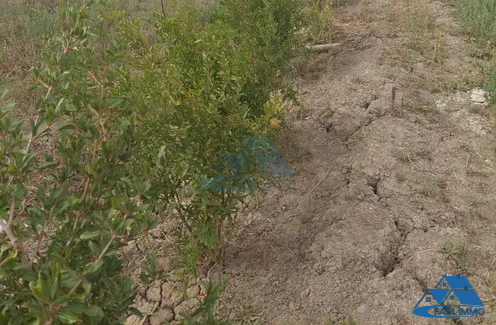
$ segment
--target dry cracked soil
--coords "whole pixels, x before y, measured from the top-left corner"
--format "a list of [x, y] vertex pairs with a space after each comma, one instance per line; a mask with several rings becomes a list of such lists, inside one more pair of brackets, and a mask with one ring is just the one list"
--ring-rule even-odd
[[[450, 6], [442, 1], [361, 0], [345, 3], [334, 12], [333, 40], [342, 44], [334, 52], [318, 54], [299, 68], [301, 77], [296, 82], [302, 106], [288, 109], [288, 128], [277, 141], [277, 145], [296, 175], [297, 188], [263, 193], [258, 207], [239, 216], [240, 225], [229, 238], [224, 259], [209, 271], [210, 280], [226, 275], [229, 281], [221, 300], [220, 313], [235, 324], [321, 324], [344, 321], [351, 312], [358, 324], [496, 324], [494, 312], [495, 290], [496, 166], [493, 135], [494, 125], [493, 114], [480, 90], [482, 75], [478, 59], [472, 55], [475, 45], [463, 34]], [[412, 310], [427, 289], [435, 286], [443, 275], [466, 275], [484, 303], [486, 312], [484, 316], [452, 321], [423, 318], [413, 315]], [[178, 318], [178, 312], [195, 303], [173, 294], [173, 282], [160, 282], [141, 295], [156, 313], [146, 321], [151, 324], [161, 324]], [[197, 296], [197, 288], [193, 287], [190, 294]]]

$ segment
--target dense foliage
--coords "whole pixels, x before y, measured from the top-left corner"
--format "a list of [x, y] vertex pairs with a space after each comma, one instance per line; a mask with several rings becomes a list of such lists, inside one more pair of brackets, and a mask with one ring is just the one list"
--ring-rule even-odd
[[[219, 154], [229, 151], [240, 136], [269, 134], [268, 121], [273, 115], [282, 118], [282, 103], [277, 91], [287, 89], [287, 81], [281, 77], [287, 73], [290, 61], [302, 48], [295, 34], [304, 21], [299, 0], [223, 0], [205, 11], [190, 7], [167, 16], [157, 15], [149, 21], [133, 21], [92, 1], [80, 7], [70, 6], [61, 11], [62, 31], [50, 43], [39, 65], [33, 71], [36, 81], [33, 92], [37, 97], [37, 113], [27, 121], [13, 117], [11, 106], [5, 106], [0, 112], [0, 231], [6, 236], [0, 235], [0, 324], [115, 324], [123, 322], [136, 293], [136, 287], [131, 279], [123, 276], [119, 249], [158, 222], [151, 216], [178, 217], [184, 226], [184, 249], [187, 263], [194, 270], [202, 253], [213, 259], [220, 246], [223, 222], [235, 216], [239, 202], [248, 193], [211, 191], [201, 187], [201, 180]], [[218, 291], [212, 287], [213, 295], [192, 315], [209, 323], [213, 323], [211, 308]]]

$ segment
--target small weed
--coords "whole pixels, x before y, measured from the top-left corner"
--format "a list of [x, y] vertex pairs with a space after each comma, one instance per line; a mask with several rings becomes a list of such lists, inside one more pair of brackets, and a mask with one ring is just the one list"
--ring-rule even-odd
[[473, 58], [489, 61], [493, 58], [493, 50], [490, 46], [486, 46], [484, 47], [478, 47], [471, 52], [470, 55]]
[[395, 178], [396, 176], [396, 180], [400, 183], [403, 183], [407, 181], [408, 179], [408, 178], [407, 174], [403, 173], [396, 173]]
[[302, 104], [296, 107], [296, 114], [295, 114], [297, 119], [303, 119], [308, 116], [309, 112], [309, 110], [307, 106], [302, 103]]
[[353, 135], [353, 140], [357, 142], [364, 142], [366, 140], [367, 136], [366, 132], [362, 129], [361, 129]]
[[425, 181], [422, 189], [420, 193], [426, 197], [432, 197], [436, 195], [438, 193], [440, 185], [440, 181], [439, 176], [435, 175], [429, 175]]
[[461, 271], [465, 275], [470, 275], [472, 271], [468, 261], [468, 255], [472, 250], [469, 246], [464, 240], [455, 242], [451, 239], [447, 239], [443, 245], [440, 251], [444, 259], [455, 264]]
[[411, 155], [410, 151], [409, 144], [406, 140], [403, 144], [403, 148], [399, 151], [396, 153], [396, 157], [399, 161], [406, 162], [412, 162]]
[[414, 110], [418, 112], [423, 114], [426, 117], [429, 122], [434, 123], [438, 120], [440, 113], [439, 109], [434, 104], [430, 105], [420, 105], [415, 107]]
[[470, 88], [467, 84], [461, 81], [454, 80], [449, 78], [445, 78], [443, 81], [443, 89], [449, 92], [464, 91], [468, 91]]
[[308, 22], [308, 26], [305, 30], [300, 30], [299, 33], [304, 40], [312, 42], [317, 44], [326, 43], [330, 40], [332, 28], [332, 7], [333, 1], [329, 0], [315, 0], [313, 4], [306, 9], [306, 13], [305, 18]]
[[417, 157], [421, 159], [424, 159], [431, 160], [431, 156], [432, 152], [429, 148], [423, 148], [421, 149], [420, 149], [414, 153], [415, 157]]
[[420, 30], [425, 31], [432, 30], [437, 27], [435, 18], [427, 7], [422, 7], [418, 5], [415, 1], [408, 0], [407, 5], [402, 18], [403, 25], [406, 30], [410, 32], [415, 32]]
[[435, 19], [429, 8], [417, 4], [411, 1], [408, 1], [408, 5], [403, 13], [401, 21], [402, 21], [403, 28], [409, 35], [406, 41], [405, 45], [425, 57], [431, 62], [440, 64], [444, 61], [446, 49], [446, 45]]
[[328, 317], [326, 321], [325, 320], [325, 325], [357, 325], [357, 323], [354, 319], [353, 315], [350, 312], [348, 315], [348, 319], [342, 322], [334, 322], [331, 317]]
[[404, 149], [403, 149], [398, 152], [397, 151], [396, 158], [399, 160], [403, 162], [411, 162], [410, 156], [408, 151]]
[[298, 162], [304, 161], [304, 160], [309, 158], [313, 155], [312, 154], [310, 151], [306, 150], [302, 150], [297, 153], [297, 157], [296, 158]]
[[470, 113], [477, 114], [485, 117], [490, 118], [492, 112], [490, 111], [492, 110], [488, 110], [487, 106], [481, 105], [472, 105], [469, 109]]
[[260, 318], [259, 320], [260, 315], [257, 315], [253, 313], [249, 312], [242, 311], [237, 315], [235, 319], [234, 324], [239, 325], [260, 325], [261, 323]]
[[491, 283], [490, 287], [488, 289], [488, 293], [491, 295], [496, 294], [496, 280], [493, 280]]
[[363, 200], [363, 199], [371, 194], [368, 186], [362, 185], [356, 189], [356, 194], [359, 200]]
[[[496, 280], [491, 280], [488, 284], [489, 288], [488, 289], [488, 295], [492, 298], [491, 303], [490, 303], [493, 308], [496, 306]], [[495, 321], [496, 319], [496, 315], [493, 314], [493, 321]]]

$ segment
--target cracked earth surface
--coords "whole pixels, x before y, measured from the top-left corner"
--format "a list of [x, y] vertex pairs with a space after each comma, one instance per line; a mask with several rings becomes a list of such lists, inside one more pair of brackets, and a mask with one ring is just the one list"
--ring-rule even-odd
[[[351, 3], [335, 12], [335, 27], [342, 47], [334, 53], [320, 55], [308, 64], [306, 73], [298, 82], [299, 94], [305, 110], [302, 118], [296, 110], [288, 112], [290, 129], [279, 139], [278, 146], [297, 175], [297, 189], [265, 194], [258, 211], [239, 218], [247, 224], [229, 245], [225, 262], [216, 269], [217, 275], [225, 274], [231, 279], [223, 300], [223, 311], [233, 319], [248, 318], [257, 319], [263, 324], [323, 324], [326, 320], [341, 321], [351, 312], [359, 324], [426, 324], [443, 322], [413, 316], [412, 310], [427, 288], [432, 288], [443, 275], [466, 274], [486, 306], [486, 316], [462, 323], [493, 323], [491, 287], [496, 276], [493, 265], [495, 258], [495, 158], [493, 148], [493, 117], [483, 101], [477, 99], [481, 77], [476, 60], [469, 55], [473, 45], [462, 34], [449, 6], [441, 1], [416, 1], [371, 0]], [[408, 29], [409, 17], [420, 14], [432, 18], [435, 28], [429, 26], [427, 38], [419, 40], [418, 31]], [[456, 89], [446, 87], [447, 79], [463, 86]], [[444, 56], [439, 60], [435, 51], [440, 43]], [[425, 48], [412, 46], [413, 42], [425, 42]], [[456, 254], [449, 249], [457, 246]]]

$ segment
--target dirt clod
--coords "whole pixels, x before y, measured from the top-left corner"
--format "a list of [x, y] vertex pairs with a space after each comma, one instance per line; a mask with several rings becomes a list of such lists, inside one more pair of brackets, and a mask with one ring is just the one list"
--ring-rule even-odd
[[161, 309], [153, 314], [150, 318], [150, 325], [162, 325], [166, 323], [166, 322], [170, 322], [174, 320], [174, 312], [173, 310], [168, 308], [163, 308], [165, 309]]

